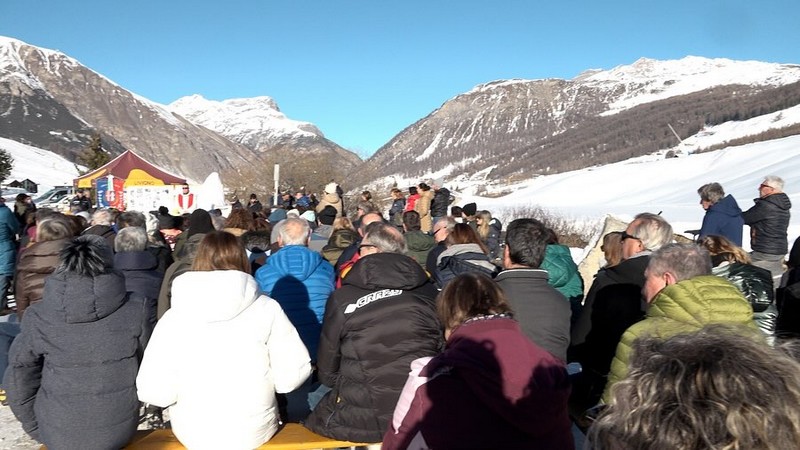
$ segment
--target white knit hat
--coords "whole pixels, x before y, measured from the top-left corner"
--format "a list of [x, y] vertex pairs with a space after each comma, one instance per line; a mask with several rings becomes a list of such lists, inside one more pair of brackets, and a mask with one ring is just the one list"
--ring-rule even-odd
[[336, 194], [337, 192], [337, 185], [335, 182], [331, 182], [325, 186], [325, 193], [332, 194]]

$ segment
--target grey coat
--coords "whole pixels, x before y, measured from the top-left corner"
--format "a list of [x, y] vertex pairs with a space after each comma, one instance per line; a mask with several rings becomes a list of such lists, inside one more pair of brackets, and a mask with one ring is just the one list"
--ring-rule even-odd
[[571, 309], [569, 300], [554, 288], [548, 284], [548, 272], [541, 269], [508, 269], [500, 272], [495, 279], [497, 283], [503, 290], [511, 305], [515, 318], [518, 322], [524, 334], [536, 344], [564, 362], [567, 358], [567, 349], [570, 343], [570, 327]]
[[138, 404], [135, 381], [141, 356], [150, 332], [146, 324], [143, 299], [126, 295], [124, 278], [116, 271], [92, 277], [78, 275], [73, 272], [57, 271], [46, 280], [43, 300], [27, 308], [21, 334], [14, 341], [10, 350], [9, 366], [5, 374], [4, 383], [11, 409], [29, 435], [52, 449], [106, 449], [123, 447], [135, 433], [138, 420]]

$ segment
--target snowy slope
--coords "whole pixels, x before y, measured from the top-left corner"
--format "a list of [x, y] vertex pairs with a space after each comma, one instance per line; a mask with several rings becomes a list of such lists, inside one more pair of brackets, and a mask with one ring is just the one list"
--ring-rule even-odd
[[66, 185], [73, 185], [73, 179], [78, 176], [78, 171], [73, 163], [51, 152], [0, 137], [0, 149], [4, 150], [12, 156], [14, 161], [11, 173], [6, 183], [16, 180], [23, 180], [27, 178], [39, 184], [39, 192], [43, 192], [55, 186]]

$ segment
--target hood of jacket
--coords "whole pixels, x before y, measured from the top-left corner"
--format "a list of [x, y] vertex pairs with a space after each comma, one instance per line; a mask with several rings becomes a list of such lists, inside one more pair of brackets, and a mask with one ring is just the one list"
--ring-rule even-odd
[[773, 194], [763, 198], [757, 198], [753, 201], [757, 203], [761, 201], [770, 203], [782, 210], [789, 210], [791, 207], [791, 203], [790, 199], [787, 194], [782, 192], [780, 193]]
[[174, 310], [174, 315], [178, 314], [183, 318], [192, 322], [207, 323], [228, 321], [234, 318], [251, 305], [261, 294], [257, 283], [253, 277], [244, 272], [232, 270], [218, 270], [214, 271], [188, 271], [175, 278], [172, 285], [171, 307], [170, 311]]
[[155, 255], [145, 250], [146, 251], [138, 251], [122, 252], [114, 254], [114, 268], [121, 271], [150, 270], [155, 270], [158, 266], [158, 261]]
[[126, 300], [126, 290], [124, 277], [121, 273], [113, 271], [93, 277], [85, 276], [63, 270], [55, 272], [46, 280], [42, 302], [43, 306], [61, 317], [65, 323], [85, 323], [97, 321], [108, 316], [120, 308]]
[[404, 234], [408, 250], [415, 252], [426, 252], [433, 248], [436, 244], [433, 237], [416, 229], [415, 231], [410, 231]]
[[741, 324], [753, 326], [753, 310], [750, 304], [744, 297], [738, 288], [722, 277], [711, 275], [704, 275], [685, 280], [666, 287], [658, 293], [649, 308], [647, 314], [647, 318], [667, 318], [690, 326], [694, 328], [700, 328], [708, 324], [720, 322]]
[[733, 217], [737, 217], [741, 216], [742, 211], [738, 205], [738, 204], [732, 195], [728, 194], [719, 201], [709, 207], [709, 211], [722, 214], [726, 216]]
[[393, 253], [376, 253], [359, 258], [348, 274], [342, 281], [342, 285], [349, 285], [368, 290], [393, 289], [410, 290], [420, 287], [429, 282], [428, 276], [422, 267], [412, 258], [405, 255]]
[[322, 197], [321, 202], [323, 202], [331, 205], [335, 205], [341, 202], [340, 198], [337, 193], [329, 193], [325, 192]]
[[568, 378], [563, 363], [543, 349], [534, 345], [522, 334], [516, 321], [508, 318], [495, 318], [466, 323], [455, 329], [449, 338], [444, 352], [433, 360], [422, 372], [429, 377], [442, 368], [457, 371], [455, 375], [464, 380], [481, 403], [527, 434], [536, 435], [546, 434], [566, 420], [566, 405], [570, 390]]
[[448, 247], [441, 253], [437, 259], [437, 265], [442, 263], [445, 258], [452, 257], [465, 256], [465, 260], [493, 271], [497, 271], [497, 267], [489, 261], [489, 257], [486, 255], [478, 244], [469, 243], [467, 244], [455, 244]]
[[318, 270], [320, 265], [325, 264], [330, 265], [320, 254], [302, 245], [291, 245], [283, 247], [269, 257], [264, 270], [274, 272], [275, 278], [280, 278], [285, 275], [290, 275], [294, 278], [300, 281], [305, 281]]

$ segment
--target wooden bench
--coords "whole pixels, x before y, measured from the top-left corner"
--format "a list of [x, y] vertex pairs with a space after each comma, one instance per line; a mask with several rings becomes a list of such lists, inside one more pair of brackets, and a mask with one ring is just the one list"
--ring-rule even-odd
[[[321, 436], [309, 430], [300, 424], [296, 423], [288, 423], [281, 428], [269, 441], [258, 448], [260, 450], [304, 450], [322, 448], [327, 449], [331, 448], [361, 446], [368, 446], [372, 444], [336, 440]], [[176, 450], [185, 448], [178, 440], [170, 429], [141, 432], [148, 434], [144, 437], [139, 439], [139, 432], [132, 442], [126, 449], [130, 450]]]

